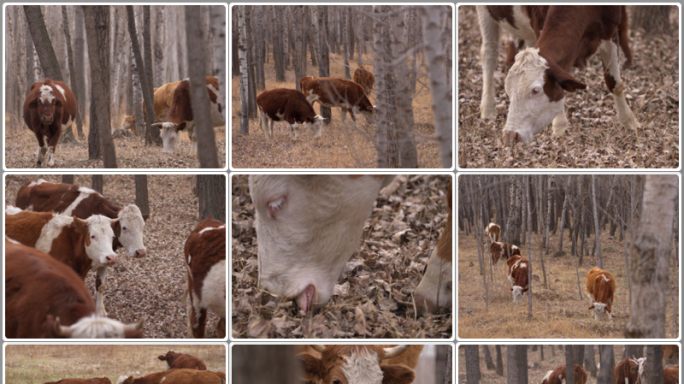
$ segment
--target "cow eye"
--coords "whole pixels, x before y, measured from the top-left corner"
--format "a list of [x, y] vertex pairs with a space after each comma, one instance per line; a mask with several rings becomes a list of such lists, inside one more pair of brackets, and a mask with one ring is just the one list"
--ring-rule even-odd
[[540, 93], [541, 92], [541, 88], [537, 87], [535, 87], [534, 89], [533, 87], [532, 93], [531, 91], [533, 97], [534, 96]]
[[333, 384], [341, 384], [341, 381], [336, 379], [333, 381]]
[[95, 239], [95, 235], [91, 235], [91, 239]]
[[122, 226], [122, 230], [124, 230], [124, 231], [128, 229], [124, 226], [123, 228]]

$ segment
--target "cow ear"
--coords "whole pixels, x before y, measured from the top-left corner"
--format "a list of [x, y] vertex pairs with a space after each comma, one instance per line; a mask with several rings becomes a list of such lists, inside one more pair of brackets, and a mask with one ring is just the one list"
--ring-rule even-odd
[[415, 374], [414, 371], [406, 366], [399, 364], [395, 365], [385, 365], [380, 367], [383, 372], [382, 384], [409, 384], [413, 382], [415, 378]]
[[588, 309], [589, 310], [593, 309], [594, 307], [593, 303]]
[[185, 121], [177, 125], [176, 130], [177, 131], [181, 131], [185, 129], [186, 127], [186, 123]]
[[311, 381], [316, 382], [324, 380], [326, 371], [325, 366], [321, 360], [308, 353], [303, 353], [298, 356], [303, 364], [304, 377], [304, 381]]
[[554, 81], [560, 85], [564, 90], [570, 92], [574, 92], [581, 89], [582, 90], [586, 89], [587, 85], [577, 80], [567, 72], [555, 64], [549, 61], [549, 67], [546, 71], [550, 79]]

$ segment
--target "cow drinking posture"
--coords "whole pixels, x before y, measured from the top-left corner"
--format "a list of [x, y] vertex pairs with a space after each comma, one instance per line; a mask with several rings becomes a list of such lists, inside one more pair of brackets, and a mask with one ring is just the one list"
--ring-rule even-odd
[[23, 117], [26, 124], [34, 133], [38, 141], [37, 166], [54, 166], [54, 152], [63, 129], [70, 127], [75, 118], [77, 110], [76, 100], [70, 88], [60, 81], [54, 81], [49, 78], [41, 82], [33, 83], [23, 106]]
[[609, 272], [602, 270], [597, 267], [595, 267], [586, 274], [586, 285], [587, 293], [593, 304], [588, 309], [593, 311], [594, 318], [600, 320], [607, 314], [608, 319], [612, 319], [611, 311], [614, 300], [615, 284], [615, 279]]
[[290, 124], [291, 130], [291, 134], [296, 141], [298, 137], [297, 129], [299, 125], [308, 126], [310, 131], [315, 131], [315, 137], [321, 137], [321, 126], [324, 118], [316, 114], [312, 106], [301, 91], [293, 89], [278, 88], [264, 91], [258, 95], [256, 101], [259, 109], [260, 125], [264, 131], [266, 140], [273, 139], [273, 125], [275, 121], [285, 121]]
[[598, 50], [604, 69], [604, 81], [615, 99], [618, 122], [629, 129], [636, 129], [637, 121], [628, 105], [624, 94], [625, 86], [620, 76], [618, 45], [627, 40], [627, 18], [624, 6], [476, 6], [482, 38], [483, 91], [481, 105], [481, 118], [496, 117], [493, 75], [499, 53], [499, 28], [503, 28], [517, 38], [525, 40], [528, 47], [517, 54], [505, 80], [505, 90], [511, 102], [502, 137], [504, 145], [513, 145], [519, 141], [529, 144], [533, 137], [551, 123], [554, 136], [561, 135], [569, 125], [564, 108], [564, 93], [586, 89], [586, 85], [569, 74], [571, 67], [585, 68], [588, 58]]
[[[546, 374], [542, 380], [541, 384], [562, 384], [566, 383], [566, 365], [562, 365], [553, 370], [549, 370]], [[574, 363], [574, 383], [579, 384], [586, 384], [588, 377], [587, 372], [580, 366]]]
[[513, 299], [513, 303], [518, 302], [524, 293], [528, 291], [529, 285], [528, 272], [529, 274], [528, 268], [531, 268], [528, 260], [520, 255], [515, 255], [507, 259], [508, 271], [508, 278], [511, 283], [511, 288]]

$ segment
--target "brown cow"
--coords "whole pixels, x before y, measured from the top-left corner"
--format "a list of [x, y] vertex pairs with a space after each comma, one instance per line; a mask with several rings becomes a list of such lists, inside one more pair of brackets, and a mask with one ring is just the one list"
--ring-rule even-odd
[[191, 355], [180, 353], [176, 353], [172, 351], [168, 351], [165, 355], [161, 355], [157, 358], [162, 361], [167, 361], [168, 369], [181, 368], [201, 370], [206, 370], [207, 368], [205, 364], [202, 360], [197, 357]]
[[[154, 89], [154, 93], [153, 97], [154, 101], [154, 110], [156, 119], [162, 122], [166, 122], [168, 119], [168, 115], [172, 104], [174, 92], [181, 81], [175, 81], [177, 82], [168, 83]], [[132, 130], [135, 134], [135, 115], [127, 115], [121, 128]], [[142, 102], [143, 112], [143, 119], [146, 119], [146, 105], [144, 101]]]
[[273, 139], [273, 125], [275, 121], [285, 121], [289, 123], [291, 128], [291, 134], [295, 140], [298, 138], [297, 128], [300, 123], [308, 127], [312, 131], [316, 130], [315, 137], [321, 137], [321, 125], [324, 118], [316, 114], [312, 106], [301, 91], [293, 89], [278, 88], [264, 91], [258, 95], [256, 101], [259, 109], [260, 125], [264, 131], [266, 140]]
[[217, 327], [218, 338], [224, 338], [226, 331], [225, 327], [226, 307], [226, 227], [224, 223], [213, 219], [211, 215], [199, 223], [189, 236], [185, 244], [184, 251], [187, 270], [188, 293], [187, 308], [189, 337], [201, 338], [205, 335], [206, 313], [208, 309], [220, 317]]
[[108, 377], [103, 377], [101, 378], [92, 378], [88, 379], [72, 378], [64, 379], [57, 381], [43, 383], [46, 384], [112, 384]]
[[499, 259], [502, 258], [507, 260], [512, 256], [517, 255], [521, 255], [520, 248], [513, 244], [504, 242], [493, 242], [490, 246], [491, 257], [490, 261], [492, 265], [497, 265]]
[[[76, 100], [71, 90], [64, 82], [52, 80], [48, 78], [41, 82], [33, 83], [23, 106], [23, 117], [26, 124], [34, 133], [38, 141], [39, 147], [37, 154], [37, 167], [43, 166], [54, 166], [54, 152], [63, 129], [70, 127], [74, 120], [77, 112], [77, 105]], [[47, 153], [47, 161], [45, 159]]]
[[592, 305], [588, 309], [593, 311], [594, 318], [598, 320], [602, 319], [607, 314], [609, 320], [612, 319], [611, 311], [614, 301], [615, 283], [615, 279], [609, 272], [602, 270], [597, 267], [595, 267], [586, 274], [586, 283], [587, 293], [592, 303]]
[[508, 258], [507, 262], [508, 268], [508, 278], [511, 283], [511, 289], [513, 297], [513, 302], [518, 302], [522, 295], [529, 290], [528, 268], [531, 268], [528, 260], [520, 255], [515, 255]]
[[615, 384], [636, 384], [639, 376], [638, 369], [639, 364], [637, 360], [632, 358], [627, 357], [622, 360], [615, 366], [613, 371], [615, 380]]
[[361, 86], [353, 81], [339, 78], [322, 77], [304, 76], [300, 81], [301, 90], [311, 104], [317, 101], [324, 106], [341, 108], [342, 112], [342, 120], [344, 121], [346, 117], [346, 113], [348, 110], [355, 125], [356, 121], [354, 113], [361, 113], [369, 122], [373, 120], [373, 115], [374, 107]]
[[[191, 374], [194, 372], [200, 372], [204, 373], [196, 379], [210, 378], [208, 383], [214, 383], [212, 376], [219, 379], [219, 384], [225, 384], [226, 376], [224, 372], [218, 371], [211, 371], [207, 370], [203, 371], [199, 371], [194, 369], [170, 369], [166, 371], [155, 372], [139, 378], [121, 376], [117, 382], [117, 384], [159, 384], [161, 383], [168, 384], [168, 378], [171, 374], [177, 375], [181, 372], [188, 372]], [[198, 381], [203, 384], [206, 382], [204, 381]]]
[[136, 324], [123, 324], [115, 320], [97, 315], [95, 305], [88, 289], [83, 281], [72, 269], [39, 250], [22, 245], [6, 238], [5, 245], [5, 329], [7, 338], [55, 338], [59, 337], [72, 338], [142, 338], [142, 319]]
[[[553, 370], [549, 370], [546, 374], [542, 380], [541, 384], [566, 384], [566, 365], [562, 365]], [[585, 370], [580, 366], [574, 363], [574, 384], [586, 384], [587, 382], [588, 376]]]
[[373, 74], [368, 67], [362, 65], [355, 70], [353, 74], [353, 81], [362, 86], [366, 95], [370, 95], [373, 88], [375, 79]]
[[494, 223], [490, 223], [485, 229], [485, 236], [489, 239], [490, 243], [499, 241], [500, 231], [501, 231], [500, 226]]
[[[671, 367], [665, 368], [663, 370], [663, 384], [679, 384], [679, 365]], [[646, 364], [647, 358], [643, 357], [636, 360], [638, 367], [638, 379], [635, 383], [643, 383], [647, 381], [644, 379], [646, 368]]]

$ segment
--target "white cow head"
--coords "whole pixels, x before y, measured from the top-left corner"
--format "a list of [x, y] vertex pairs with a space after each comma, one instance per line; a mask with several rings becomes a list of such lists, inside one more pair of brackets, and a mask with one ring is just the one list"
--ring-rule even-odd
[[420, 312], [426, 311], [433, 313], [440, 308], [447, 307], [451, 307], [452, 303], [452, 261], [439, 258], [437, 248], [435, 248], [429, 258], [425, 272], [416, 290], [415, 295], [416, 306]]
[[53, 325], [51, 328], [53, 337], [62, 338], [142, 338], [142, 334], [143, 318], [136, 323], [132, 324], [125, 324], [113, 319], [96, 315], [87, 316], [80, 319], [75, 323], [69, 326], [61, 326], [59, 317], [53, 320], [51, 315], [48, 315], [48, 323]]
[[523, 287], [519, 286], [513, 286], [512, 292], [513, 300], [514, 303], [518, 302], [522, 297], [523, 295]]
[[603, 303], [594, 302], [590, 308], [588, 309], [593, 310], [594, 319], [599, 320], [603, 319], [603, 317], [607, 315], [610, 320], [612, 317], [610, 313], [606, 311], [607, 304]]
[[118, 214], [118, 223], [120, 227], [120, 234], [118, 235], [118, 239], [121, 244], [127, 251], [130, 256], [142, 257], [146, 255], [146, 248], [143, 241], [143, 234], [147, 215], [142, 215], [140, 209], [135, 205], [131, 204], [122, 209]]
[[85, 220], [80, 219], [74, 216], [73, 223], [80, 232], [87, 236], [85, 239], [85, 249], [88, 256], [92, 261], [94, 269], [100, 267], [112, 265], [116, 263], [117, 257], [112, 247], [112, 243], [114, 236], [114, 232], [112, 229], [112, 223], [115, 223], [121, 219], [111, 219], [102, 215], [94, 215]]
[[190, 127], [187, 126], [189, 122], [184, 121], [179, 124], [168, 122], [157, 122], [151, 125], [161, 129], [160, 135], [162, 139], [163, 143], [163, 153], [173, 153], [177, 146], [180, 141], [180, 131]]

